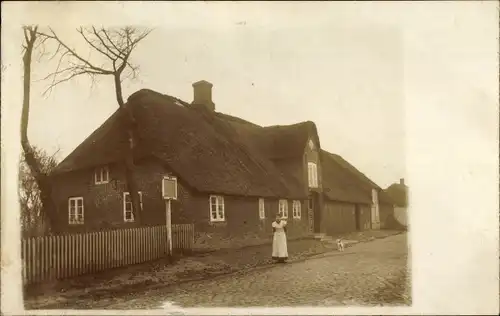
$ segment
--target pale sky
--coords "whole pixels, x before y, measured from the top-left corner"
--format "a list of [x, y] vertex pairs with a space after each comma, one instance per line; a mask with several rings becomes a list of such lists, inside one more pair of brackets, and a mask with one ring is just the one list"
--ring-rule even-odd
[[[390, 11], [410, 12], [404, 5], [335, 3], [312, 6], [296, 3], [283, 13], [276, 4], [247, 4], [247, 12], [240, 9], [244, 4], [221, 6], [207, 4], [176, 6], [165, 4], [141, 5], [141, 10], [152, 14], [150, 25], [135, 21], [136, 25], [151, 26], [155, 28], [133, 54], [133, 61], [142, 68], [137, 81], [125, 81], [124, 97], [142, 88], [148, 88], [192, 102], [192, 83], [202, 79], [214, 83], [213, 97], [217, 111], [237, 116], [261, 125], [289, 124], [309, 120], [316, 122], [323, 149], [341, 155], [384, 188], [406, 176], [405, 142], [407, 138], [405, 119], [405, 69], [417, 53], [417, 60], [432, 58], [433, 67], [443, 68], [448, 76], [456, 77], [456, 90], [471, 112], [470, 121], [482, 128], [494, 108], [482, 109], [493, 98], [481, 89], [486, 54], [491, 53], [482, 45], [459, 45], [467, 38], [477, 41], [486, 39], [487, 33], [479, 34], [471, 31], [470, 27], [491, 32], [486, 19], [474, 20], [476, 25], [465, 24], [480, 14], [488, 15], [488, 11], [480, 5], [447, 21], [459, 28], [451, 35], [441, 36], [438, 32], [419, 23], [419, 29], [411, 30], [413, 25]], [[33, 83], [31, 121], [29, 135], [33, 143], [52, 152], [60, 148], [59, 159], [65, 157], [111, 114], [117, 107], [111, 79], [104, 76], [91, 91], [89, 81], [83, 78], [61, 85], [46, 98], [40, 96], [48, 82]], [[52, 10], [68, 10], [50, 24], [62, 38], [87, 55], [88, 49], [75, 31], [80, 17], [71, 16], [91, 6], [74, 4], [48, 4], [40, 6], [37, 13], [51, 14]], [[34, 79], [43, 77], [55, 68], [55, 64], [43, 60], [33, 66]], [[8, 39], [19, 46], [22, 38], [19, 30], [9, 29]], [[179, 23], [173, 23], [174, 8], [178, 10], [176, 17], [192, 16]], [[96, 14], [104, 14], [113, 7], [102, 4]], [[368, 14], [371, 9], [380, 11], [385, 6], [385, 16]], [[298, 13], [308, 12], [315, 15], [315, 19], [308, 19]], [[446, 19], [446, 7], [434, 9]], [[472, 92], [462, 90], [471, 83], [477, 86]], [[423, 83], [431, 85], [436, 78], [424, 78]], [[455, 57], [461, 64], [447, 65]], [[124, 12], [133, 12], [132, 3]], [[213, 7], [212, 16], [206, 9]], [[419, 13], [417, 9], [413, 15], [417, 18]], [[430, 15], [426, 10], [421, 16]]]

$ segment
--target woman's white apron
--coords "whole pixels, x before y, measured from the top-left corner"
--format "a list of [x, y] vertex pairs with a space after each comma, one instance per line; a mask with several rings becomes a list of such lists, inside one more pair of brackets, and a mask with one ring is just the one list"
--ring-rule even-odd
[[278, 259], [278, 258], [282, 259], [286, 259], [288, 257], [286, 233], [285, 234], [284, 227], [286, 226], [286, 222], [284, 221], [280, 221], [280, 224], [273, 220], [272, 226], [275, 230], [273, 238], [272, 257]]

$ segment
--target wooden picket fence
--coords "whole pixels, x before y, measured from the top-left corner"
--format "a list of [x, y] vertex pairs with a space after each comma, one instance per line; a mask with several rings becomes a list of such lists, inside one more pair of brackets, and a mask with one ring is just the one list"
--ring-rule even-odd
[[[167, 233], [166, 226], [158, 226], [113, 230], [98, 232], [26, 238], [22, 240], [23, 280], [24, 284], [30, 284], [59, 279], [69, 278], [76, 276], [149, 261], [167, 256]], [[172, 226], [172, 242], [174, 251], [192, 249], [194, 242], [194, 228], [192, 224], [178, 224]]]

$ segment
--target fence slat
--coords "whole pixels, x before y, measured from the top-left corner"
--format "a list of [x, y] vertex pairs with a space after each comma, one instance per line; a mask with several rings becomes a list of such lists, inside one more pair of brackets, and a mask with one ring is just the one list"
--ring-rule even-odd
[[94, 231], [90, 236], [89, 244], [91, 256], [89, 261], [90, 269], [89, 268], [90, 273], [95, 273], [96, 271], [96, 262], [97, 264], [96, 255], [96, 247], [94, 247], [95, 243], [95, 238], [97, 234]]
[[[21, 243], [22, 274], [23, 284], [29, 284], [51, 280], [68, 278], [83, 274], [98, 272], [111, 268], [120, 267], [154, 260], [166, 255], [168, 250], [167, 243], [167, 225], [156, 225], [158, 226], [140, 227], [85, 233], [23, 238]], [[194, 224], [182, 224], [180, 225], [172, 225], [172, 245], [175, 250], [192, 248], [194, 244]]]
[[82, 258], [80, 259], [81, 265], [80, 270], [80, 274], [82, 274], [86, 273], [87, 263], [87, 241], [88, 233], [86, 233], [82, 235], [80, 239], [81, 244], [80, 248], [81, 250], [81, 254]]
[[23, 284], [27, 284], [28, 283], [27, 280], [26, 270], [27, 266], [26, 261], [26, 240], [22, 240], [21, 242], [22, 248], [22, 259], [23, 267], [22, 265], [23, 279]]

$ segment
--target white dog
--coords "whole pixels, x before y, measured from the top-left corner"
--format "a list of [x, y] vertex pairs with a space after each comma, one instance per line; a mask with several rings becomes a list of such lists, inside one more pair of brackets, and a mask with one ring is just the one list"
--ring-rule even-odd
[[338, 249], [339, 251], [343, 252], [344, 250], [345, 249], [343, 240], [340, 238], [336, 240]]

